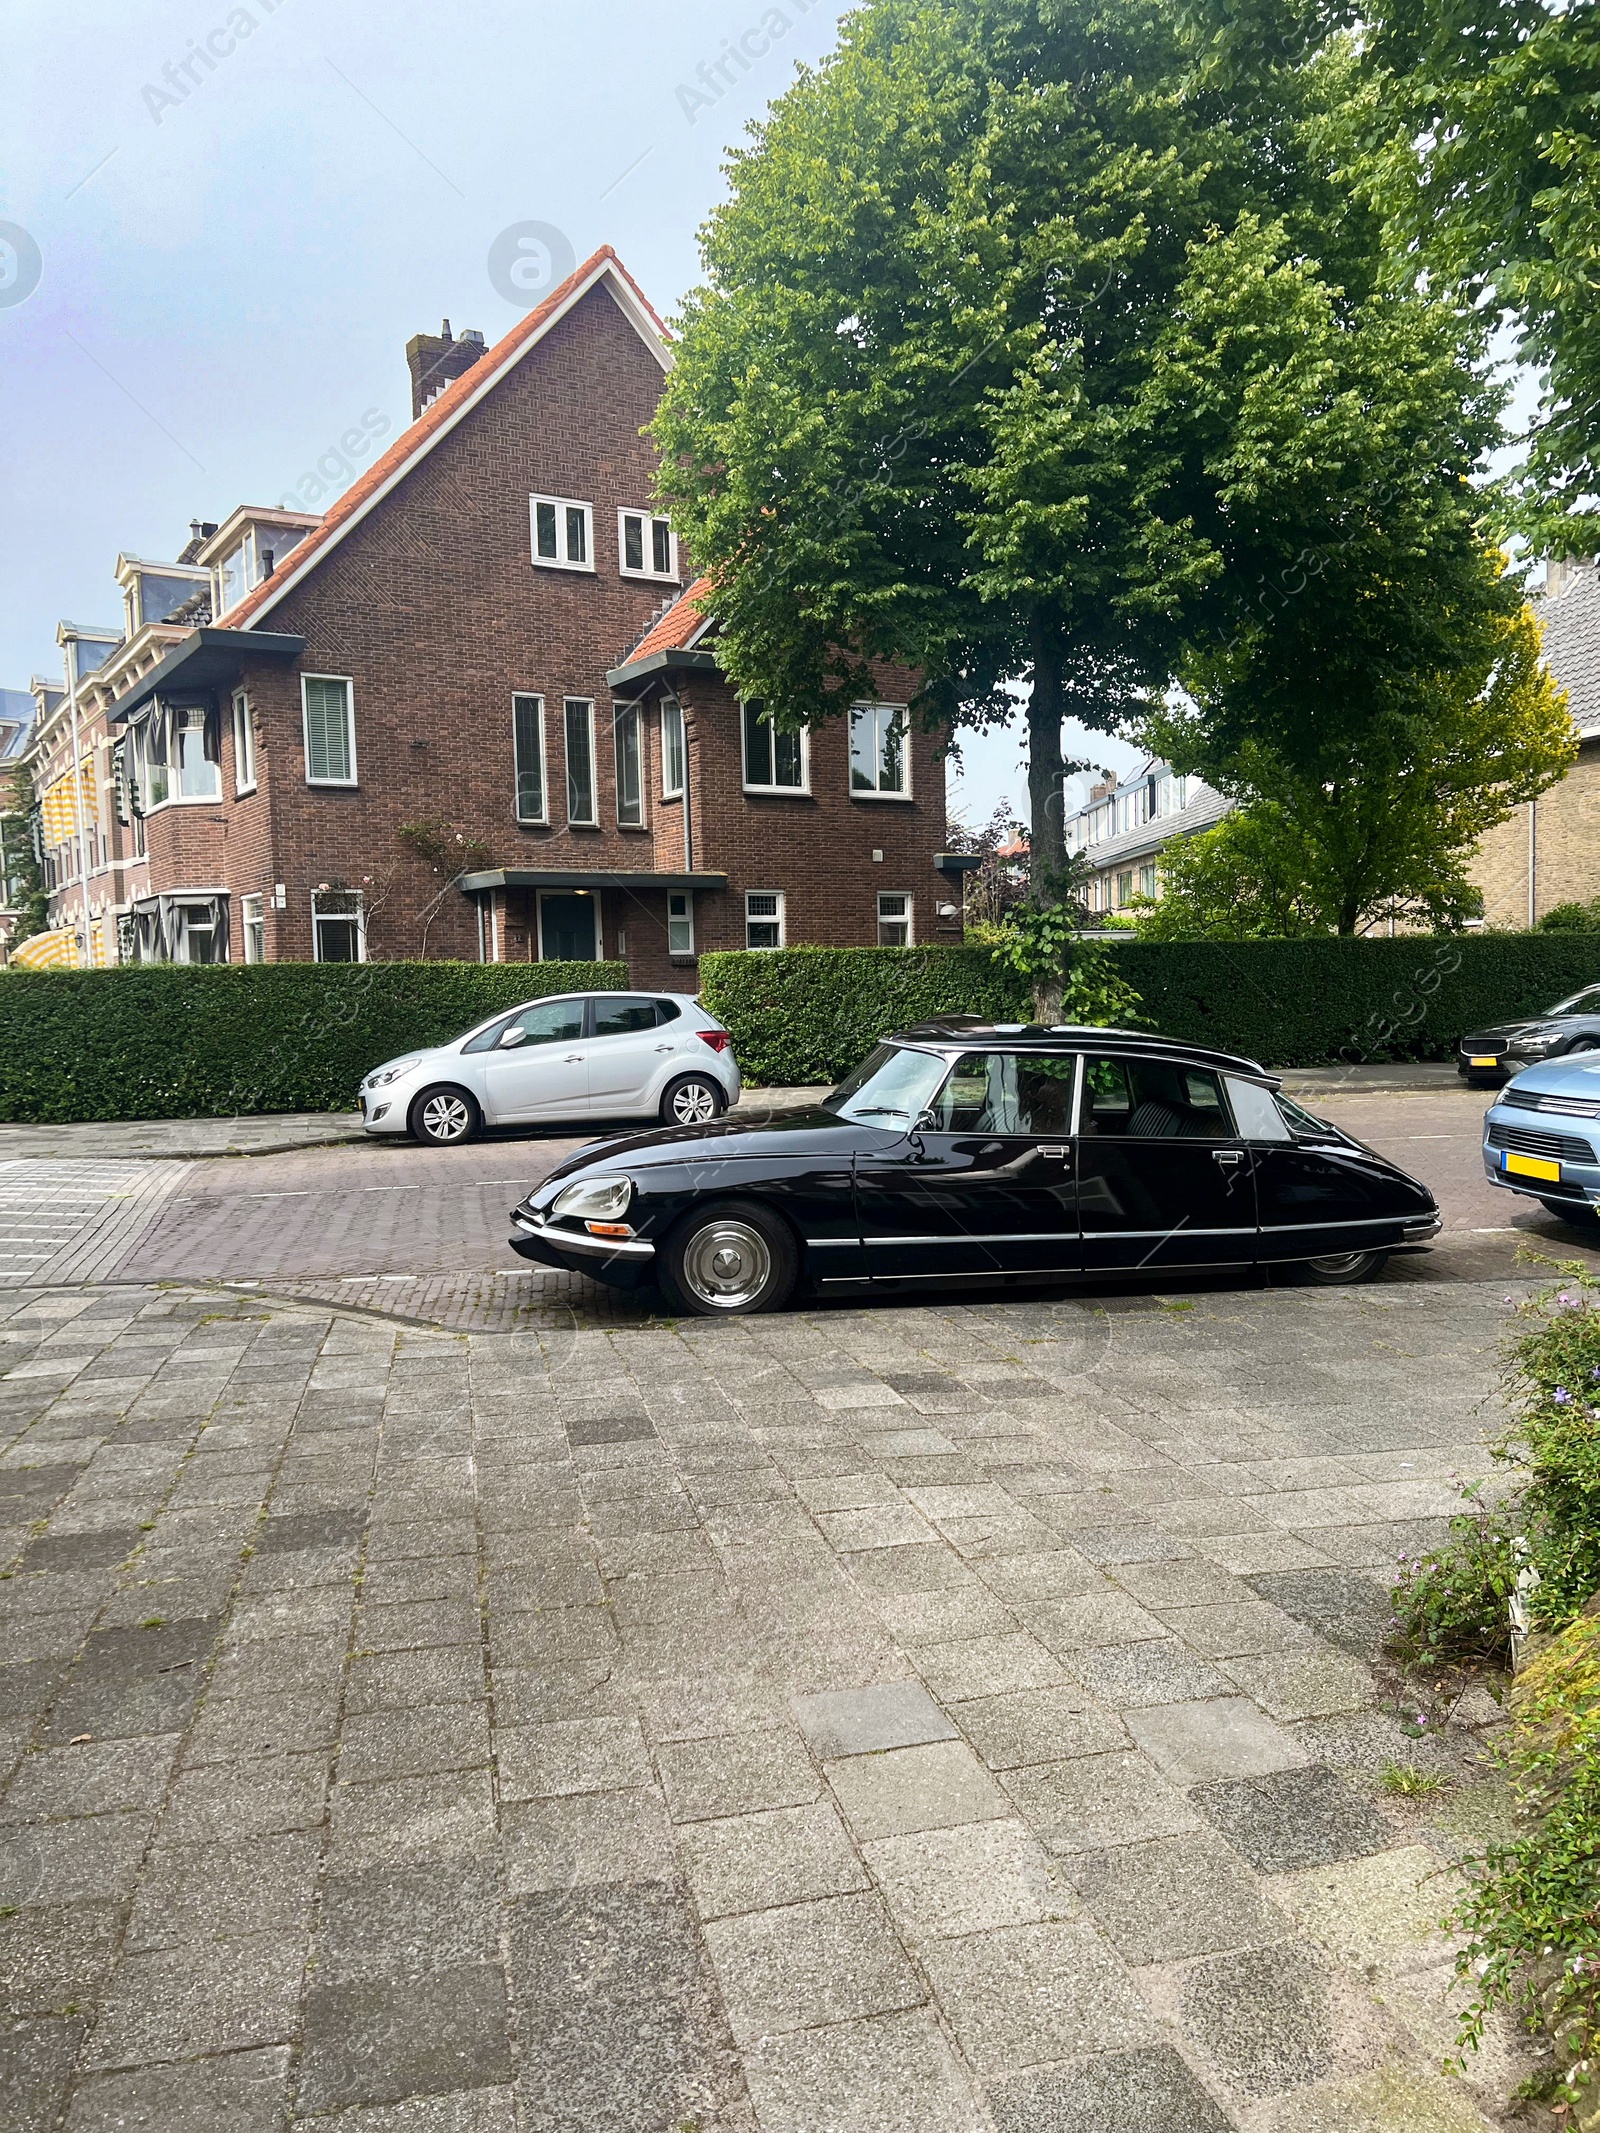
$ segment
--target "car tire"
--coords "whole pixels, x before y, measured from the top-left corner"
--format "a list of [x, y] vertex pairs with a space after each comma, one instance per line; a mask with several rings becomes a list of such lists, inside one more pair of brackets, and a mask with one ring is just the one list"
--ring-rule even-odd
[[672, 1230], [657, 1261], [658, 1278], [667, 1303], [682, 1313], [713, 1318], [781, 1309], [793, 1294], [798, 1280], [799, 1256], [795, 1239], [784, 1220], [754, 1203], [727, 1200], [695, 1210]]
[[1352, 1285], [1372, 1279], [1382, 1269], [1389, 1255], [1385, 1250], [1330, 1255], [1301, 1262], [1297, 1270], [1299, 1278], [1314, 1285]]
[[482, 1114], [474, 1098], [466, 1091], [454, 1085], [437, 1085], [421, 1091], [413, 1102], [408, 1117], [409, 1130], [414, 1138], [425, 1145], [440, 1147], [459, 1146], [476, 1139], [482, 1130]]
[[1600, 1217], [1600, 1211], [1588, 1204], [1545, 1198], [1541, 1198], [1540, 1205], [1549, 1213], [1583, 1228], [1591, 1227]]
[[675, 1078], [663, 1092], [659, 1108], [660, 1121], [667, 1127], [705, 1125], [718, 1118], [726, 1108], [726, 1093], [713, 1077], [702, 1072]]

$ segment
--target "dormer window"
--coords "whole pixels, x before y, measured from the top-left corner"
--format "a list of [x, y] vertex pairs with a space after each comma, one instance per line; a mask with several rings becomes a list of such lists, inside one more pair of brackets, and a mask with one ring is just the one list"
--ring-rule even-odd
[[265, 517], [244, 520], [241, 530], [238, 514], [222, 530], [222, 552], [212, 551], [216, 593], [216, 613], [226, 613], [283, 564], [307, 533], [307, 524], [269, 522]]

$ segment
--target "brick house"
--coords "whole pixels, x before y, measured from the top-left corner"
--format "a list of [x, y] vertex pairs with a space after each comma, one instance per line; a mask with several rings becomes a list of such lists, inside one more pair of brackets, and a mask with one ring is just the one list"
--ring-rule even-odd
[[1544, 589], [1533, 600], [1542, 624], [1544, 661], [1565, 691], [1580, 745], [1577, 759], [1559, 783], [1483, 836], [1470, 875], [1485, 897], [1485, 922], [1492, 927], [1513, 929], [1529, 926], [1558, 904], [1590, 901], [1600, 896], [1600, 566], [1592, 561], [1549, 563]]
[[171, 613], [154, 659], [111, 655], [103, 715], [114, 752], [105, 804], [139, 865], [120, 904], [120, 953], [137, 959], [254, 960], [432, 956], [513, 960], [624, 956], [637, 983], [694, 990], [694, 958], [712, 948], [960, 940], [959, 876], [938, 866], [946, 827], [939, 741], [910, 727], [911, 672], [884, 666], [874, 702], [804, 737], [776, 730], [720, 674], [703, 584], [692, 586], [670, 522], [652, 510], [654, 451], [643, 435], [673, 359], [669, 334], [609, 248], [597, 253], [491, 349], [474, 336], [417, 336], [408, 348], [416, 419], [324, 515], [242, 509], [192, 543], [193, 568], [211, 574], [213, 623], [203, 601]]

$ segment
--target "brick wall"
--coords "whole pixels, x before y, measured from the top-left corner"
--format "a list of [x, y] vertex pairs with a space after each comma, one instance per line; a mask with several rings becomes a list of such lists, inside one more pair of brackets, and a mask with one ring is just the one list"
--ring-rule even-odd
[[1533, 908], [1529, 901], [1530, 807], [1524, 806], [1483, 838], [1471, 868], [1471, 878], [1485, 893], [1485, 920], [1494, 927], [1523, 927], [1558, 904], [1600, 898], [1600, 739], [1583, 743], [1577, 761], [1561, 782], [1533, 803]]

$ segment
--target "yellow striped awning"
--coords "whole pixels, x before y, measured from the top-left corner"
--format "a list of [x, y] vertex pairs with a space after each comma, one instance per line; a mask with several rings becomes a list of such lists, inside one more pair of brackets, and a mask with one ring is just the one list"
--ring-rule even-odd
[[78, 960], [77, 938], [72, 928], [47, 931], [34, 935], [12, 951], [9, 959], [12, 966], [32, 969], [75, 968]]
[[[74, 812], [71, 770], [45, 789], [40, 801], [44, 838], [47, 847], [68, 841], [76, 834], [77, 820]], [[84, 754], [80, 762], [80, 783], [84, 826], [88, 828], [97, 824], [96, 788], [92, 755]]]

